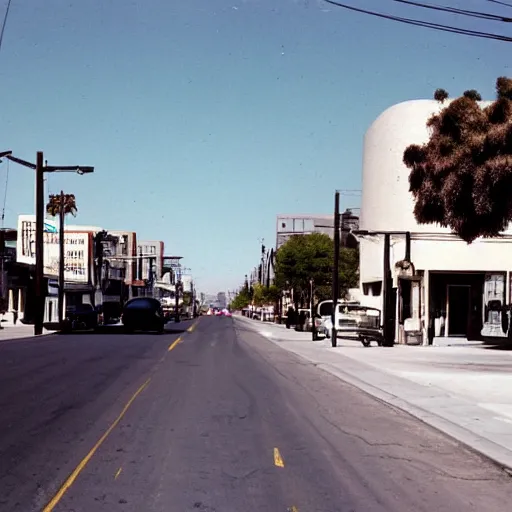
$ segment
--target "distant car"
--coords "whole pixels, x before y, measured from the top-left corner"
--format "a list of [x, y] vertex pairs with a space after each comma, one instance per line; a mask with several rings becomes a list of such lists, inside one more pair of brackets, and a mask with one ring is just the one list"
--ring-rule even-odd
[[130, 300], [126, 303], [123, 309], [122, 322], [125, 328], [129, 333], [137, 330], [148, 331], [155, 331], [159, 333], [163, 333], [165, 324], [164, 314], [161, 303], [157, 299], [146, 297], [138, 297]]
[[222, 316], [223, 314], [222, 310], [215, 310], [215, 315], [218, 316]]
[[65, 326], [64, 330], [68, 331], [77, 330], [84, 330], [97, 329], [101, 322], [101, 316], [95, 308], [90, 304], [77, 304], [79, 305], [67, 306], [66, 311]]
[[232, 315], [232, 314], [227, 308], [222, 310], [222, 314], [227, 317], [231, 317]]

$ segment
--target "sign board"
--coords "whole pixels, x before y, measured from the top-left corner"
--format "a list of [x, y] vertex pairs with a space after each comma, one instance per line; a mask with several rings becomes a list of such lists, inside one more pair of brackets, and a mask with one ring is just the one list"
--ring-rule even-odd
[[[65, 282], [89, 283], [89, 232], [65, 232]], [[20, 215], [18, 219], [17, 262], [31, 265], [35, 265], [35, 236], [36, 224], [34, 215]], [[48, 276], [58, 276], [59, 260], [59, 242], [58, 225], [54, 222], [47, 219], [44, 224], [44, 274]]]

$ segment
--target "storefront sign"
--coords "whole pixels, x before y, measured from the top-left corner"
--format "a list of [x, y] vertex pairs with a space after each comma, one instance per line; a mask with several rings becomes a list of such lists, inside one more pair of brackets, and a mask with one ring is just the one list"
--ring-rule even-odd
[[[65, 237], [65, 282], [89, 283], [89, 232], [66, 232]], [[18, 219], [17, 262], [31, 265], [35, 265], [35, 230], [36, 224], [34, 215], [20, 215]], [[53, 221], [45, 220], [44, 239], [44, 274], [48, 276], [58, 276], [59, 260], [59, 242], [58, 227]]]

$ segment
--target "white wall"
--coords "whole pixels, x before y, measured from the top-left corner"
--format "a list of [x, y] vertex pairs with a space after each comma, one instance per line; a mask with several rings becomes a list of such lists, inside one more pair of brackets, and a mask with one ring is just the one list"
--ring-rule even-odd
[[[409, 170], [403, 162], [403, 152], [407, 146], [414, 143], [422, 144], [428, 141], [429, 133], [425, 122], [444, 106], [435, 100], [416, 100], [406, 102], [390, 107], [377, 118], [366, 133], [364, 143], [360, 229], [374, 231], [412, 231], [411, 258], [417, 270], [507, 270], [512, 268], [512, 239], [477, 240], [470, 245], [454, 238], [449, 229], [434, 225], [420, 225], [414, 220], [413, 210], [414, 204], [408, 181]], [[361, 241], [361, 283], [382, 279], [383, 259], [383, 238], [364, 237]], [[405, 257], [405, 240], [399, 237], [392, 239], [392, 270], [395, 262]], [[510, 227], [506, 234], [512, 235]], [[483, 107], [491, 102], [482, 102]]]
[[[478, 240], [469, 245], [462, 241], [455, 239], [450, 241], [428, 240], [411, 240], [411, 258], [417, 270], [458, 271], [501, 271], [512, 270], [512, 242], [510, 238], [498, 240]], [[383, 237], [364, 238], [360, 242], [360, 279], [362, 283], [382, 280], [383, 272]], [[391, 242], [390, 259], [392, 273], [396, 263], [404, 258], [405, 252], [405, 239], [392, 236]]]

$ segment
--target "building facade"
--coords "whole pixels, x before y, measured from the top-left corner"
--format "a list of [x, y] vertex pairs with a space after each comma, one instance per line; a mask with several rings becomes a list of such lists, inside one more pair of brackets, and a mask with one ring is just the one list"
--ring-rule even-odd
[[161, 289], [153, 287], [155, 283], [162, 281], [163, 275], [164, 245], [164, 241], [139, 241], [137, 249], [137, 280], [144, 282], [144, 287], [140, 291], [143, 295], [159, 298]]
[[[66, 304], [71, 305], [86, 303], [94, 303], [94, 283], [93, 236], [91, 232], [70, 229], [66, 226], [64, 245], [65, 258], [64, 269], [65, 284], [64, 288]], [[59, 228], [57, 223], [50, 219], [44, 219], [44, 246], [43, 267], [45, 284], [47, 291], [44, 320], [49, 323], [58, 321], [58, 283], [59, 261]], [[29, 273], [34, 274], [36, 253], [35, 240], [35, 232], [36, 220], [35, 215], [19, 215], [18, 222], [16, 252], [16, 263], [25, 267]], [[35, 291], [32, 286], [18, 290], [17, 309], [21, 321], [31, 323], [33, 320]]]
[[278, 214], [276, 222], [276, 251], [292, 236], [297, 235], [302, 235], [314, 233], [323, 233], [329, 235], [332, 239], [334, 231], [334, 224], [333, 215], [317, 215], [295, 214]]
[[403, 151], [411, 144], [422, 144], [428, 141], [427, 120], [444, 106], [432, 100], [420, 100], [401, 103], [388, 109], [375, 120], [365, 135], [364, 144], [360, 230], [366, 234], [360, 238], [360, 280], [362, 301], [367, 305], [382, 309], [384, 305], [383, 289], [386, 254], [386, 237], [389, 241], [389, 264], [392, 283], [389, 287], [391, 313], [394, 323], [395, 341], [404, 342], [409, 331], [421, 336], [424, 344], [432, 343], [433, 336], [458, 336], [475, 340], [484, 336], [503, 337], [507, 335], [508, 325], [501, 311], [502, 306], [511, 302], [512, 230], [508, 229], [499, 239], [480, 239], [469, 245], [451, 233], [449, 229], [434, 225], [422, 225], [417, 223], [413, 215], [414, 201], [409, 189], [409, 170], [403, 163]]
[[118, 252], [117, 259], [124, 260], [125, 275], [124, 284], [126, 286], [128, 294], [128, 298], [137, 297], [140, 293], [140, 289], [145, 287], [145, 282], [138, 278], [137, 251], [137, 236], [135, 232], [129, 231], [108, 230], [109, 235], [118, 239], [116, 244]]

